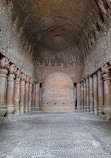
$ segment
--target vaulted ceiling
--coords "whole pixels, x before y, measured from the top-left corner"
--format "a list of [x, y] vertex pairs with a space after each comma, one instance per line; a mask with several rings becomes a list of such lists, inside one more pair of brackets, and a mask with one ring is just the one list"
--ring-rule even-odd
[[35, 61], [41, 64], [44, 63], [49, 63], [52, 65], [56, 63], [58, 64], [62, 63], [66, 65], [67, 64], [72, 64], [83, 59], [89, 52], [90, 54], [90, 49], [96, 41], [98, 37], [99, 32], [102, 28], [104, 22], [107, 20], [110, 8], [110, 0], [11, 0], [10, 8], [12, 15], [12, 20], [17, 26], [18, 33], [20, 34], [20, 39], [24, 47], [29, 47], [30, 51], [34, 57]]

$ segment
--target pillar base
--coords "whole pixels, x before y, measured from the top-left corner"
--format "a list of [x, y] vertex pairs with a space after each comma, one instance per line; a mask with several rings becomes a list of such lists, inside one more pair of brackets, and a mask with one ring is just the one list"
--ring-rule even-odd
[[23, 112], [28, 113], [28, 107], [25, 107], [25, 111]]
[[24, 107], [20, 107], [20, 115], [24, 115]]
[[111, 106], [107, 106], [103, 107], [103, 112], [104, 112], [106, 116], [108, 121], [111, 119]]
[[7, 105], [7, 110], [8, 114], [13, 114], [15, 109], [15, 106], [13, 105]]
[[0, 117], [4, 117], [6, 115], [7, 111], [7, 105], [3, 105], [1, 106], [0, 104]]
[[15, 114], [17, 116], [21, 115], [20, 114], [20, 111], [16, 111]]

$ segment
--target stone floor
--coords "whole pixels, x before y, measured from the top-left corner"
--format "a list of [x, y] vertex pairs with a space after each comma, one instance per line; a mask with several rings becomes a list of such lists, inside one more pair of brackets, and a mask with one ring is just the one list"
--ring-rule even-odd
[[80, 113], [76, 112], [72, 113], [53, 113], [34, 112], [29, 114], [19, 117], [8, 122], [0, 125], [0, 158], [111, 158], [111, 123], [108, 123], [98, 117], [91, 114]]

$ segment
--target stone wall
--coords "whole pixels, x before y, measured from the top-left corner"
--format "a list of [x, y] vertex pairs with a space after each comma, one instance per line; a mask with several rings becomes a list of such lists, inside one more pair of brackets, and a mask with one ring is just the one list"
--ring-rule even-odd
[[34, 80], [34, 69], [33, 60], [31, 54], [28, 52], [29, 51], [24, 49], [21, 42], [20, 41], [19, 33], [17, 33], [15, 28], [16, 26], [12, 21], [11, 13], [9, 13], [8, 9], [9, 8], [5, 5], [0, 4], [0, 21], [0, 53], [1, 53], [9, 59], [21, 70], [26, 74], [33, 78]]
[[95, 46], [93, 46], [90, 53], [85, 59], [84, 75], [84, 76], [88, 74], [89, 75], [93, 73], [99, 69], [100, 67], [106, 63], [111, 60], [111, 24], [110, 21], [108, 26], [107, 24], [107, 26], [103, 28], [103, 30], [100, 35]]

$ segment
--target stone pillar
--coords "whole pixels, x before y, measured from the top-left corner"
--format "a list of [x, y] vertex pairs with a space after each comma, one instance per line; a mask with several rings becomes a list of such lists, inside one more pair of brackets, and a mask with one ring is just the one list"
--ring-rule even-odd
[[97, 72], [98, 76], [98, 111], [100, 116], [102, 114], [102, 110], [104, 102], [104, 85], [102, 77], [102, 74], [100, 70]]
[[93, 76], [93, 94], [94, 108], [94, 114], [97, 115], [98, 115], [98, 82], [97, 73], [94, 73]]
[[6, 68], [5, 69], [6, 64], [8, 64], [9, 63], [7, 58], [3, 57], [0, 61], [0, 117], [4, 117], [4, 116], [7, 112], [6, 98], [7, 84], [7, 76], [8, 72]]
[[23, 73], [21, 76], [20, 90], [20, 114], [23, 115], [24, 114], [25, 104], [25, 83], [26, 77]]
[[15, 82], [15, 93], [14, 100], [15, 110], [15, 114], [18, 115], [20, 114], [20, 70], [17, 70], [17, 72]]
[[15, 82], [14, 84], [15, 80], [14, 82], [15, 76], [14, 71], [15, 67], [14, 64], [11, 64], [10, 67], [8, 79], [7, 95], [7, 109], [8, 115], [13, 114], [15, 109], [14, 102], [14, 86]]
[[81, 104], [80, 106], [81, 99], [80, 101], [81, 95], [81, 84], [79, 83], [77, 83], [77, 109], [80, 110], [81, 108], [80, 109]]
[[85, 109], [84, 108], [84, 86], [82, 81], [81, 83], [81, 110]]
[[86, 80], [84, 80], [84, 111], [88, 110], [87, 109], [87, 102], [86, 91], [87, 93], [86, 88]]
[[30, 78], [29, 85], [29, 113], [31, 111], [32, 103], [32, 80]]
[[91, 75], [89, 78], [89, 92], [90, 106], [90, 112], [93, 113], [94, 113], [94, 109], [93, 98], [93, 79]]
[[86, 87], [87, 92], [86, 94], [87, 96], [86, 95], [87, 99], [87, 112], [90, 112], [90, 108], [89, 99], [89, 78], [86, 78], [86, 85], [87, 89]]
[[104, 72], [103, 76], [104, 82], [104, 104], [103, 111], [106, 115], [107, 116], [107, 120], [109, 120], [111, 117], [111, 76], [109, 68], [110, 67], [106, 64], [104, 67]]
[[39, 95], [40, 83], [37, 83], [36, 86], [36, 90], [35, 94], [36, 92], [35, 101], [35, 110], [38, 110], [39, 108]]
[[26, 79], [25, 90], [25, 113], [27, 113], [29, 109], [28, 110], [29, 104], [29, 77], [27, 75]]

